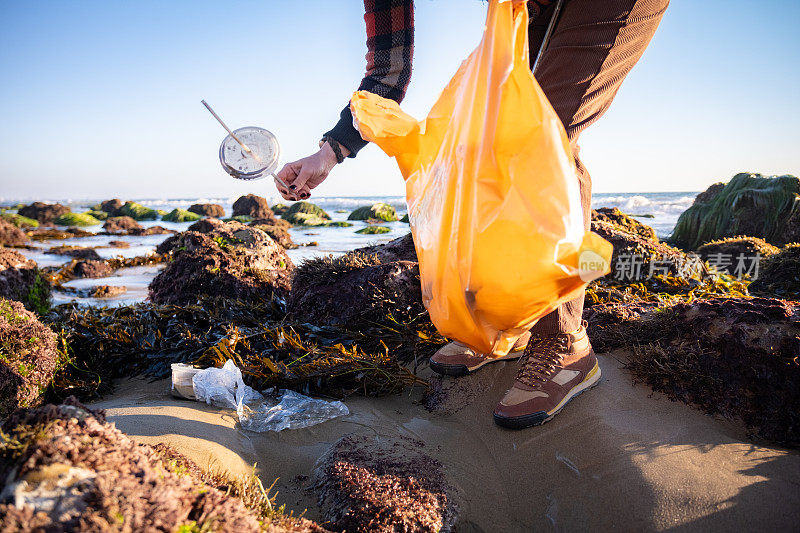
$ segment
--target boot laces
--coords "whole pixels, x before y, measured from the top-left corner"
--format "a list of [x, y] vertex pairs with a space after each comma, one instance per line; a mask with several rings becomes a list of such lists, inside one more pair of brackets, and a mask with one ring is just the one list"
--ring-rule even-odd
[[568, 349], [568, 336], [563, 334], [546, 336], [532, 335], [522, 360], [522, 364], [517, 376], [516, 380], [531, 387], [536, 387], [550, 378], [561, 366], [565, 353]]

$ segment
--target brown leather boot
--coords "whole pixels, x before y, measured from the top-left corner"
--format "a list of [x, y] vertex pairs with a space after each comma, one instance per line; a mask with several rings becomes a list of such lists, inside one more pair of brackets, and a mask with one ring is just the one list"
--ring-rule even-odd
[[506, 356], [494, 358], [476, 352], [465, 345], [458, 342], [452, 342], [439, 349], [430, 359], [431, 369], [440, 374], [454, 376], [461, 376], [466, 375], [492, 362], [517, 359], [521, 357], [530, 337], [530, 333], [526, 333], [518, 339], [513, 348]]
[[601, 374], [595, 354], [589, 342], [586, 332], [585, 321], [577, 332], [544, 336], [532, 335], [522, 360], [522, 365], [512, 386], [494, 410], [494, 420], [498, 425], [509, 428], [518, 429], [539, 425], [550, 420], [554, 416], [573, 398], [598, 383]]

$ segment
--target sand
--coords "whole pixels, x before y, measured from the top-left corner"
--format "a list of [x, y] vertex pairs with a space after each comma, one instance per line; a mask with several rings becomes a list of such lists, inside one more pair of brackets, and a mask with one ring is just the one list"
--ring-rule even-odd
[[600, 356], [603, 377], [599, 386], [576, 399], [557, 418], [541, 427], [518, 432], [495, 427], [489, 412], [513, 379], [516, 363], [496, 363], [469, 377], [444, 380], [439, 405], [432, 413], [420, 403], [420, 393], [380, 399], [348, 398], [349, 416], [309, 428], [272, 433], [248, 433], [236, 427], [235, 413], [171, 397], [169, 381], [148, 382], [138, 379], [122, 381], [114, 395], [91, 406], [107, 409], [109, 420], [136, 440], [147, 443], [167, 442], [202, 465], [214, 464], [237, 473], [251, 472], [254, 462], [263, 481], [269, 484], [278, 477], [279, 500], [297, 513], [307, 508], [306, 517], [322, 521], [307, 480], [317, 459], [343, 435], [355, 432], [386, 440], [403, 434], [426, 442], [423, 451], [442, 462], [461, 509], [457, 531], [508, 531], [596, 529], [717, 531], [738, 530], [795, 530], [800, 519], [800, 454], [749, 440], [737, 424], [717, 420], [685, 405], [669, 401], [646, 386], [634, 385], [620, 363], [623, 353]]

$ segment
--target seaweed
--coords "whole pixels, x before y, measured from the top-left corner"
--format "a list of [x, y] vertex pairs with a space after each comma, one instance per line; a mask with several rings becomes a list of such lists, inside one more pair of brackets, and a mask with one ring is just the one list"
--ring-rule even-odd
[[627, 368], [639, 379], [674, 399], [699, 406], [708, 413], [741, 420], [759, 436], [790, 446], [800, 445], [800, 324], [800, 307], [796, 303], [764, 298], [715, 298], [637, 312], [628, 317], [621, 317], [611, 328], [588, 319], [593, 342], [599, 337], [592, 330], [599, 328], [605, 350], [620, 348], [628, 350]]
[[219, 298], [201, 300], [198, 304], [182, 306], [145, 303], [117, 308], [84, 308], [71, 304], [57, 306], [46, 319], [60, 335], [69, 363], [56, 377], [50, 393], [59, 399], [71, 394], [88, 397], [109, 392], [112, 378], [143, 374], [152, 378], [164, 378], [169, 375], [171, 363], [184, 362], [220, 366], [226, 359], [234, 359], [251, 385], [259, 389], [276, 386], [340, 397], [355, 393], [370, 395], [396, 393], [411, 385], [424, 382], [414, 374], [415, 364], [447, 341], [438, 334], [426, 315], [400, 321], [390, 315], [343, 326], [320, 326], [286, 319], [283, 301], [275, 298], [256, 303], [246, 303]]
[[780, 252], [769, 257], [763, 262], [763, 266], [757, 279], [752, 282], [749, 288], [753, 294], [764, 296], [771, 296], [800, 301], [800, 243], [792, 243], [783, 248]]

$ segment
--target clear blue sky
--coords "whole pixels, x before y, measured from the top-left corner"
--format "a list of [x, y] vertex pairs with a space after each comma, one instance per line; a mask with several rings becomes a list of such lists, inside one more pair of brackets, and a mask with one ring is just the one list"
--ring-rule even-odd
[[[205, 97], [231, 126], [259, 125], [275, 132], [283, 146], [282, 162], [311, 153], [320, 137], [333, 123], [363, 74], [365, 46], [362, 3], [356, 0], [278, 1], [140, 1], [133, 2], [0, 0], [0, 197], [80, 198], [233, 196], [245, 192], [272, 193], [270, 182], [240, 183], [226, 176], [218, 163], [217, 150], [224, 133], [199, 102]], [[740, 170], [800, 174], [800, 107], [797, 96], [800, 85], [800, 1], [788, 0], [757, 2], [738, 0], [674, 0], [649, 48], [623, 86], [607, 116], [582, 135], [582, 155], [594, 178], [596, 192], [699, 190]], [[410, 90], [403, 107], [414, 116], [423, 117], [459, 64], [480, 39], [487, 5], [479, 0], [417, 0], [416, 61]], [[393, 161], [372, 145], [340, 167], [315, 193], [322, 196], [403, 194], [403, 185]]]

